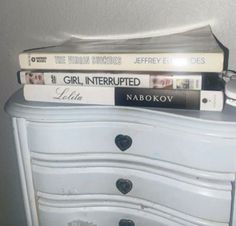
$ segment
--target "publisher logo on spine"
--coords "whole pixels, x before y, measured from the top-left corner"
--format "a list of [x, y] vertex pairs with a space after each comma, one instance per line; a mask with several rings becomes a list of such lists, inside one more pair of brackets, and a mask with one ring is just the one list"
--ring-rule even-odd
[[47, 57], [31, 57], [31, 62], [34, 63], [46, 63], [47, 61]]

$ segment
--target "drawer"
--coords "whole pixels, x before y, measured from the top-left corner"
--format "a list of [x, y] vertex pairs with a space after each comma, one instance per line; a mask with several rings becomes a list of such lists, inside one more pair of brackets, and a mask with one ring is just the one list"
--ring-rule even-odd
[[52, 194], [69, 195], [89, 195], [100, 194], [113, 195], [123, 197], [131, 197], [139, 200], [141, 204], [145, 199], [153, 204], [157, 204], [166, 207], [183, 212], [192, 216], [213, 221], [228, 222], [230, 217], [231, 203], [231, 184], [229, 183], [223, 186], [220, 186], [211, 182], [202, 184], [196, 179], [191, 179], [185, 178], [185, 181], [181, 180], [181, 176], [174, 173], [164, 176], [160, 174], [147, 172], [143, 170], [131, 169], [128, 165], [125, 169], [123, 166], [117, 167], [81, 167], [63, 168], [34, 165], [32, 166], [35, 190], [40, 192]]
[[[39, 206], [38, 209], [40, 225], [55, 226], [108, 226], [152, 226], [229, 226], [228, 223], [209, 221], [204, 220], [179, 213], [166, 208], [159, 207], [159, 210], [148, 205], [144, 206], [139, 205], [138, 202], [132, 202], [132, 200], [125, 201], [117, 197], [109, 196], [73, 196], [67, 197], [59, 196], [54, 200], [39, 198], [38, 201]], [[50, 195], [45, 195], [48, 197], [54, 197]]]
[[187, 130], [183, 128], [168, 127], [161, 124], [158, 126], [153, 126], [146, 124], [142, 124], [126, 122], [96, 122], [52, 123], [37, 123], [31, 122], [27, 124], [28, 144], [30, 151], [40, 153], [60, 154], [79, 153], [114, 153], [112, 154], [122, 153], [126, 155], [140, 156], [151, 159], [156, 159], [175, 163], [193, 168], [212, 171], [225, 172], [232, 172], [236, 164], [236, 154], [235, 150], [236, 144], [236, 139], [229, 139], [211, 134], [196, 130]]

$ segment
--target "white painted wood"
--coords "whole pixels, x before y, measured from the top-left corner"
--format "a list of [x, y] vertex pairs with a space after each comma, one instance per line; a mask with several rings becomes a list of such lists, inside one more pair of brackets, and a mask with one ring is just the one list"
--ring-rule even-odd
[[[137, 226], [147, 225], [152, 226], [183, 226], [183, 225], [167, 219], [159, 217], [159, 216], [146, 213], [143, 211], [133, 209], [133, 206], [128, 205], [124, 207], [96, 207], [98, 206], [92, 207], [70, 208], [58, 208], [46, 207], [39, 205], [40, 221], [42, 225], [53, 226], [57, 225], [58, 226], [69, 226], [72, 222], [81, 221], [86, 222], [90, 222], [97, 226], [105, 226], [103, 225], [115, 226], [119, 225], [119, 221], [122, 219], [127, 219], [132, 220], [135, 224]], [[189, 225], [193, 226], [194, 225], [188, 224], [184, 225]]]
[[154, 211], [150, 208], [146, 207], [142, 208], [134, 204], [114, 202], [109, 201], [103, 202], [92, 202], [90, 206], [83, 203], [82, 208], [78, 203], [77, 207], [76, 204], [70, 205], [70, 203], [63, 203], [64, 207], [59, 201], [57, 207], [57, 202], [55, 202], [51, 205], [52, 203], [39, 200], [39, 213], [40, 221], [43, 225], [52, 226], [56, 225], [61, 226], [70, 226], [70, 222], [88, 222], [94, 225], [99, 226], [108, 225], [115, 226], [119, 225], [119, 221], [122, 219], [128, 219], [133, 221], [136, 226], [150, 225], [151, 226], [201, 226], [228, 226], [228, 223], [219, 223], [207, 221], [199, 221], [195, 224], [190, 221], [178, 218], [174, 216], [162, 212]]
[[[227, 222], [230, 216], [231, 198], [231, 190], [211, 189], [182, 182], [177, 179], [173, 179], [155, 174], [153, 174], [127, 168], [101, 167], [65, 168], [50, 168], [37, 166], [33, 166], [35, 189], [41, 192], [55, 194], [67, 194], [71, 195], [76, 194], [97, 194], [124, 195], [116, 188], [116, 181], [121, 178], [130, 180], [132, 182], [133, 186], [132, 190], [124, 196], [136, 197], [140, 199], [140, 203], [143, 200], [147, 200], [188, 214], [197, 217], [214, 221]], [[207, 206], [207, 208], [202, 207]]]
[[31, 169], [30, 154], [28, 148], [26, 130], [26, 122], [24, 119], [18, 118], [19, 119], [13, 118], [13, 124], [15, 140], [17, 155], [19, 171], [20, 171], [21, 185], [22, 189], [25, 208], [27, 223], [30, 226], [37, 226], [39, 225], [38, 218], [35, 196], [35, 192], [33, 186], [32, 172]]
[[38, 192], [39, 202], [40, 205], [44, 206], [60, 208], [65, 208], [63, 207], [70, 208], [86, 207], [95, 206], [108, 206], [112, 204], [115, 206], [124, 206], [124, 203], [134, 205], [139, 209], [147, 211], [153, 214], [164, 218], [173, 220], [184, 225], [188, 222], [187, 225], [191, 225], [210, 226], [217, 226], [228, 225], [228, 223], [222, 223], [216, 222], [194, 217], [172, 209], [150, 202], [146, 200], [142, 200], [142, 205], [140, 205], [140, 199], [131, 197], [127, 197], [114, 195], [104, 195], [106, 194], [98, 195], [95, 194], [91, 195], [60, 195], [50, 194]]
[[[235, 195], [236, 148], [236, 109], [226, 106], [223, 112], [208, 112], [156, 109], [97, 106], [66, 105], [26, 102], [22, 99], [21, 90], [9, 100], [6, 106], [7, 112], [12, 116], [23, 192], [28, 226], [72, 225], [81, 222], [88, 225], [118, 225], [118, 220], [126, 217], [136, 221], [135, 226], [147, 225], [168, 226], [236, 226]], [[131, 147], [122, 152], [116, 145], [114, 141], [118, 134], [129, 135], [133, 141]], [[120, 178], [130, 179], [133, 184], [132, 190], [126, 195], [121, 194], [116, 188], [115, 183]]]
[[[168, 128], [168, 124], [164, 125], [157, 125], [153, 126], [149, 124], [144, 124], [121, 121], [111, 122], [104, 121], [104, 122], [78, 122], [68, 123], [28, 123], [29, 147], [31, 151], [43, 153], [112, 153], [117, 154], [121, 152], [115, 143], [115, 137], [120, 134], [127, 135], [131, 137], [133, 141], [132, 146], [127, 150], [123, 152], [126, 155], [136, 155], [154, 159], [162, 160], [200, 169], [212, 171], [222, 171], [230, 172], [236, 165], [236, 154], [235, 150], [236, 144], [236, 140], [226, 136], [222, 137], [211, 134], [206, 134], [201, 130], [193, 130], [186, 132], [182, 127]], [[206, 158], [205, 153], [208, 153], [208, 158]], [[227, 163], [222, 162], [223, 158]], [[62, 140], [64, 142], [58, 142]]]
[[210, 181], [214, 181], [215, 186], [217, 182], [221, 183], [227, 183], [235, 180], [235, 173], [226, 173], [206, 171], [201, 170], [182, 166], [167, 162], [147, 158], [139, 156], [119, 154], [107, 153], [95, 153], [57, 154], [50, 154], [31, 152], [32, 162], [37, 165], [43, 166], [47, 166], [56, 167], [59, 163], [63, 167], [80, 167], [105, 165], [108, 166], [114, 166], [117, 164], [129, 165], [136, 168], [140, 168], [145, 167], [145, 171], [160, 170], [162, 175], [166, 175], [170, 172], [180, 173], [181, 175], [185, 175], [185, 178], [191, 178], [198, 179], [198, 183], [204, 180]]

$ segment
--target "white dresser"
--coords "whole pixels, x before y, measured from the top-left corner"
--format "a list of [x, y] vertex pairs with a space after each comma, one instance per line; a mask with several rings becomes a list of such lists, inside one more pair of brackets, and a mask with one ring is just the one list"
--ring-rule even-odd
[[223, 112], [207, 112], [176, 110], [160, 111], [142, 108], [65, 105], [42, 103], [25, 102], [19, 90], [8, 102], [5, 107], [7, 112], [11, 115], [14, 130], [16, 147], [28, 226], [236, 226], [236, 208], [234, 208], [236, 171], [236, 109], [227, 106]]

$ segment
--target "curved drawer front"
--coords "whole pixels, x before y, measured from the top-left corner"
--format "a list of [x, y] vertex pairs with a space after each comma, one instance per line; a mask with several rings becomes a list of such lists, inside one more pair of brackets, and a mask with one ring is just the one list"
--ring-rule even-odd
[[[40, 205], [39, 208], [39, 218], [41, 225], [54, 226], [100, 226], [142, 226], [146, 225], [151, 226], [184, 226], [174, 222], [160, 217], [149, 214], [142, 214], [139, 210], [135, 210], [127, 208], [115, 207], [86, 207], [69, 209], [63, 208], [47, 208]], [[128, 222], [127, 224], [121, 224], [122, 220]]]
[[104, 226], [108, 225], [111, 226], [142, 226], [146, 225], [151, 226], [219, 226], [228, 226], [228, 223], [220, 223], [212, 221], [207, 221], [192, 217], [178, 212], [176, 217], [176, 212], [161, 207], [160, 210], [155, 210], [154, 208], [146, 206], [145, 207], [131, 202], [123, 202], [122, 200], [114, 199], [110, 195], [108, 200], [104, 197], [103, 202], [95, 197], [90, 196], [89, 200], [83, 200], [83, 196], [79, 196], [79, 200], [74, 196], [72, 196], [73, 200], [64, 201], [58, 200], [49, 201], [39, 197], [39, 220], [42, 225], [53, 226]]
[[[42, 153], [114, 153], [122, 153], [126, 155], [136, 155], [148, 158], [162, 160], [188, 166], [194, 168], [212, 171], [226, 171], [230, 172], [235, 168], [236, 162], [236, 154], [235, 150], [236, 144], [236, 140], [202, 133], [205, 131], [186, 131], [181, 128], [169, 128], [162, 126], [156, 127], [150, 125], [119, 122], [97, 122], [65, 123], [34, 123], [30, 122], [27, 126], [29, 147], [31, 151]], [[125, 144], [124, 150], [118, 143]], [[121, 137], [121, 140], [115, 139]], [[126, 139], [128, 136], [129, 140]]]
[[51, 168], [33, 165], [33, 173], [35, 188], [38, 191], [53, 194], [78, 194], [82, 195], [91, 194], [101, 194], [118, 195], [128, 197], [132, 197], [140, 199], [140, 201], [145, 200], [165, 206], [188, 214], [197, 217], [210, 220], [222, 222], [228, 222], [230, 217], [231, 199], [231, 191], [223, 189], [215, 189], [182, 182], [177, 179], [173, 179], [159, 175], [137, 170], [131, 169], [107, 167], [95, 167], [73, 168]]

